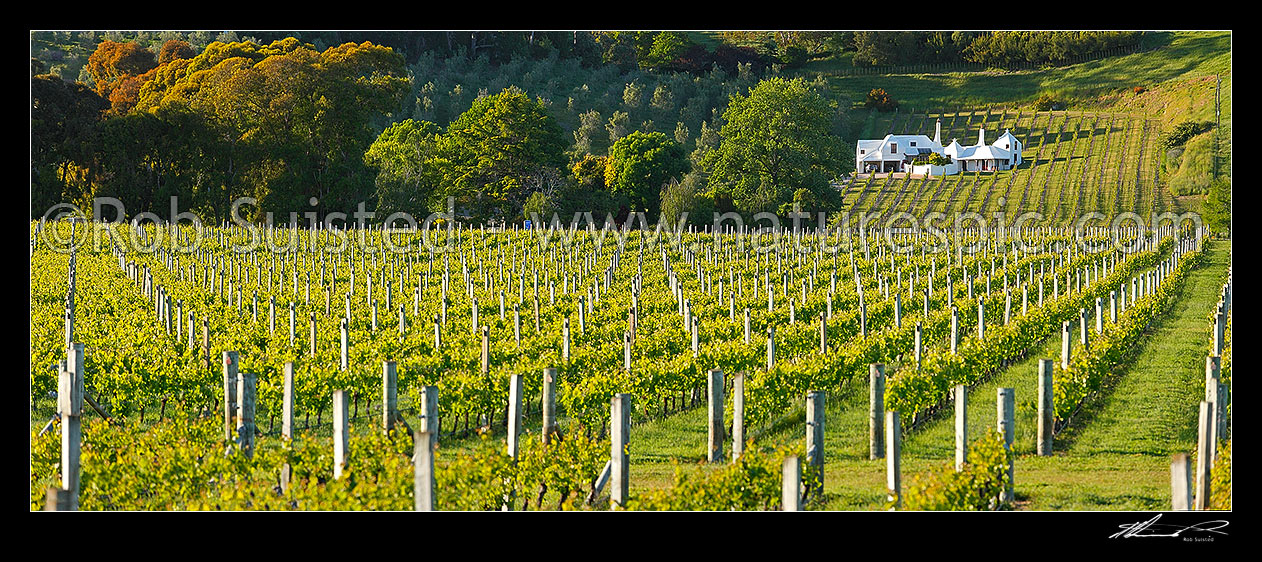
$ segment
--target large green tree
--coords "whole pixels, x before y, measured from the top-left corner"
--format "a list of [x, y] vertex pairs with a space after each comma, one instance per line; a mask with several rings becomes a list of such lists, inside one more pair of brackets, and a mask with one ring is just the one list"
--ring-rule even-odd
[[439, 151], [442, 143], [440, 126], [427, 121], [414, 121], [410, 119], [389, 126], [369, 148], [364, 157], [365, 163], [379, 170], [376, 178], [377, 214], [383, 218], [394, 212], [405, 212], [419, 218], [427, 215], [430, 209], [442, 210], [440, 201], [436, 200], [448, 162]]
[[553, 117], [549, 115], [541, 100], [531, 98], [517, 87], [510, 87], [497, 94], [480, 98], [474, 101], [471, 108], [450, 124], [444, 138], [443, 151], [451, 161], [443, 187], [466, 215], [477, 219], [506, 218], [518, 215], [530, 193], [542, 191], [549, 196], [565, 182], [565, 150], [568, 146], [566, 135]]
[[680, 144], [664, 133], [636, 131], [618, 140], [610, 149], [606, 166], [605, 183], [614, 193], [627, 196], [633, 211], [646, 211], [649, 217], [656, 217], [660, 209], [660, 194], [664, 185], [671, 180], [677, 180], [691, 168], [686, 152]]
[[705, 154], [704, 166], [712, 170], [709, 180], [710, 187], [717, 192], [730, 193], [741, 211], [752, 213], [764, 211], [777, 212], [782, 204], [790, 202], [795, 191], [806, 188], [821, 200], [830, 201], [835, 197], [829, 184], [840, 164], [841, 140], [831, 132], [837, 109], [835, 103], [826, 99], [810, 84], [800, 78], [791, 80], [776, 77], [764, 80], [751, 90], [748, 96], [733, 94], [723, 117], [725, 122], [720, 130], [721, 141], [718, 148]]

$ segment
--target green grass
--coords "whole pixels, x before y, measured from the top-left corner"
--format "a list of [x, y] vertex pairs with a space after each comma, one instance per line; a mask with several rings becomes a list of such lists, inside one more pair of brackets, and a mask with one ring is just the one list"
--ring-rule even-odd
[[826, 76], [834, 92], [859, 103], [872, 88], [885, 88], [904, 107], [949, 109], [975, 107], [1028, 105], [1043, 92], [1056, 92], [1075, 105], [1091, 106], [1116, 100], [1108, 97], [1137, 86], [1150, 87], [1168, 81], [1231, 72], [1231, 32], [1156, 32], [1151, 40], [1157, 49], [1062, 67], [1031, 71], [846, 76], [845, 72], [849, 65], [838, 62], [813, 62], [803, 70]]
[[1213, 132], [1200, 135], [1188, 141], [1185, 145], [1178, 160], [1178, 166], [1175, 172], [1169, 177], [1170, 189], [1175, 193], [1181, 195], [1207, 194], [1212, 175], [1212, 156]]

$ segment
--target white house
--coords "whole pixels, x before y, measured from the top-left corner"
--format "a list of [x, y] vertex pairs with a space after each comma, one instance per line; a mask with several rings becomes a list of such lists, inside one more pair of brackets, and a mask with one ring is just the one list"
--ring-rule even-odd
[[[964, 171], [988, 171], [1007, 170], [1022, 164], [1021, 153], [1023, 148], [1021, 142], [1007, 130], [992, 144], [985, 144], [985, 129], [981, 130], [977, 144], [972, 146], [961, 146], [954, 138], [949, 146], [943, 147], [940, 141], [941, 124], [939, 120], [935, 125], [935, 134], [933, 140], [924, 135], [889, 135], [879, 140], [858, 140], [856, 148], [856, 170], [860, 173], [908, 172], [933, 176], [951, 175]], [[951, 163], [944, 165], [930, 165], [926, 160], [934, 153], [951, 158]]]

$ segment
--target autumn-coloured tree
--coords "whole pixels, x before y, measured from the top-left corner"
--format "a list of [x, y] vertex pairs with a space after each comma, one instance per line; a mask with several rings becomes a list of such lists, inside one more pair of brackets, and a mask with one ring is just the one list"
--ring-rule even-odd
[[865, 99], [865, 107], [874, 108], [879, 111], [886, 112], [892, 111], [898, 107], [897, 101], [888, 93], [882, 88], [873, 88], [867, 95]]
[[195, 54], [188, 42], [176, 39], [172, 39], [165, 42], [160, 49], [158, 56], [158, 65], [164, 65], [176, 60], [192, 58]]
[[[271, 210], [287, 220], [289, 211], [353, 210], [356, 204], [373, 196], [375, 172], [367, 168], [362, 156], [375, 137], [373, 119], [396, 109], [408, 85], [402, 57], [390, 49], [367, 43], [342, 45], [321, 51], [292, 37], [264, 45], [248, 42], [212, 43], [191, 59], [172, 58], [152, 73], [140, 89], [136, 107], [149, 113], [160, 109], [187, 110], [204, 119], [206, 134], [215, 138], [215, 149], [222, 171], [214, 176], [223, 184], [216, 190], [202, 189], [213, 195], [207, 205], [217, 217], [226, 218], [229, 199], [247, 194], [259, 200], [258, 208], [243, 213], [256, 218]], [[174, 45], [167, 53], [176, 58], [183, 50]], [[116, 133], [121, 137], [138, 128], [119, 128]], [[314, 209], [308, 201], [316, 197], [320, 205]]]
[[144, 74], [158, 65], [153, 53], [134, 42], [117, 42], [105, 39], [89, 57], [86, 67], [93, 80], [98, 94], [103, 98], [108, 99], [112, 91], [125, 78]]

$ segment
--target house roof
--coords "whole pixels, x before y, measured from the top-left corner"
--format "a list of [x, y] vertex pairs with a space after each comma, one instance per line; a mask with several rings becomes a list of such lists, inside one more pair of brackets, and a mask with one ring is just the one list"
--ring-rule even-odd
[[956, 154], [955, 158], [958, 160], [975, 160], [984, 159], [1005, 160], [1012, 157], [1012, 151], [989, 145], [975, 146], [965, 147]]
[[895, 135], [891, 134], [886, 136], [882, 142], [896, 142], [901, 144], [906, 143], [910, 146], [910, 142], [916, 142], [918, 148], [931, 146], [933, 143], [932, 139], [925, 135]]
[[1009, 130], [1005, 130], [1005, 133], [998, 138], [992, 145], [995, 146], [1000, 146], [1002, 141], [1006, 141], [1012, 146], [1018, 146], [1020, 142]]

